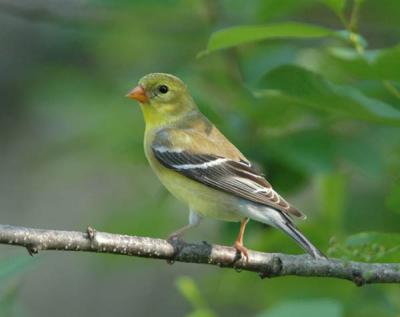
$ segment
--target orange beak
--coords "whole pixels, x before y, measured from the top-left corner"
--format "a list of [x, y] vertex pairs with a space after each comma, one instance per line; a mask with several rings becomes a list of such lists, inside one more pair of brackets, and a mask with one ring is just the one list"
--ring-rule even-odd
[[141, 103], [146, 103], [150, 100], [149, 99], [146, 94], [144, 88], [141, 86], [139, 85], [136, 87], [127, 94], [126, 97], [136, 100]]

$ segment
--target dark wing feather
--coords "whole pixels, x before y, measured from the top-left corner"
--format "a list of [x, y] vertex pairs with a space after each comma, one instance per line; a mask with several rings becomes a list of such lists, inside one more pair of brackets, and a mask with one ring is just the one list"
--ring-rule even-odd
[[277, 193], [273, 189], [271, 185], [266, 181], [264, 177], [253, 169], [250, 163], [246, 161], [237, 161], [214, 155], [206, 154], [196, 154], [181, 150], [174, 151], [164, 146], [153, 146], [152, 149], [157, 160], [165, 167], [176, 171], [194, 180], [216, 189], [221, 190], [251, 201], [259, 203], [298, 217], [305, 217], [302, 213], [293, 207]]

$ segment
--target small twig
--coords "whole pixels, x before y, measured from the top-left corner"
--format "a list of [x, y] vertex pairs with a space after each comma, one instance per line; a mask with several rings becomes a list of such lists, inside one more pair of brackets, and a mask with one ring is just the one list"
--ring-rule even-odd
[[361, 1], [359, 0], [353, 0], [353, 6], [351, 11], [350, 20], [349, 24], [348, 25], [349, 31], [357, 33], [358, 31], [358, 24], [359, 14], [361, 3]]
[[45, 250], [80, 251], [117, 254], [183, 262], [215, 265], [224, 268], [233, 268], [237, 270], [257, 272], [262, 278], [292, 275], [308, 277], [329, 277], [350, 280], [358, 286], [371, 283], [400, 283], [400, 264], [396, 263], [391, 264], [385, 263], [366, 263], [340, 260], [336, 259], [322, 260], [316, 260], [307, 255], [289, 255], [277, 253], [266, 253], [250, 251], [248, 261], [241, 259], [236, 261], [236, 251], [233, 247], [229, 247], [204, 243], [198, 244], [187, 243], [182, 240], [173, 245], [166, 240], [144, 237], [121, 235], [95, 231], [91, 228], [86, 232], [47, 230], [5, 225], [0, 225], [0, 244], [16, 245], [27, 248], [32, 254]]
[[389, 92], [394, 96], [399, 99], [400, 99], [400, 92], [392, 82], [388, 80], [383, 80], [383, 84], [384, 86], [387, 90]]

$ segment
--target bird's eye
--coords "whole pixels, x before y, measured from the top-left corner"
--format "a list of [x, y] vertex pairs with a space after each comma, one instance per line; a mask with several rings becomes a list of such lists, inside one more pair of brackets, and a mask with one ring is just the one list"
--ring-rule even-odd
[[169, 89], [166, 85], [161, 85], [158, 87], [158, 91], [163, 94], [167, 93]]

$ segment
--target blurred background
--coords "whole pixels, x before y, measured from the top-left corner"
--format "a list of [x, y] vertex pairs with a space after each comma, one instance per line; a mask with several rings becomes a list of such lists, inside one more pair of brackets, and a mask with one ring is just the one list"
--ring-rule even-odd
[[[42, 228], [84, 231], [88, 224], [101, 231], [156, 237], [164, 237], [187, 222], [187, 209], [167, 193], [153, 174], [144, 158], [142, 142], [144, 125], [139, 106], [123, 96], [148, 72], [169, 72], [182, 78], [188, 85], [201, 110], [263, 171], [275, 188], [309, 217], [307, 221], [298, 223], [304, 233], [328, 255], [346, 259], [380, 262], [399, 261], [400, 251], [400, 2], [387, 0], [260, 0], [256, 1], [222, 0], [159, 1], [49, 0], [0, 0], [0, 223]], [[43, 252], [31, 259], [23, 248], [0, 246], [0, 316], [190, 316], [194, 317], [227, 316], [284, 317], [400, 316], [400, 288], [394, 285], [369, 285], [360, 289], [345, 280], [291, 277], [262, 280], [255, 274], [191, 264], [168, 265], [163, 261], [95, 254], [52, 252]], [[244, 241], [250, 249], [298, 254], [302, 252], [285, 234], [253, 222], [248, 227]], [[188, 234], [186, 240], [232, 245], [239, 224], [206, 220], [201, 226]]]

